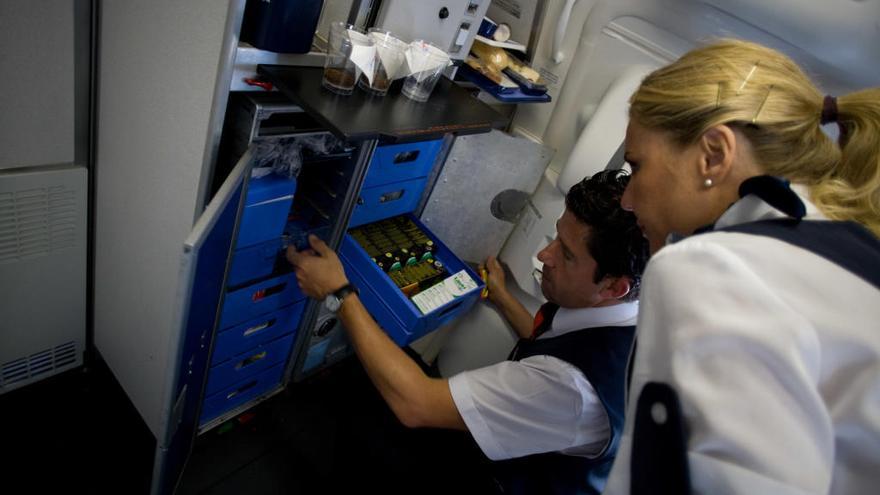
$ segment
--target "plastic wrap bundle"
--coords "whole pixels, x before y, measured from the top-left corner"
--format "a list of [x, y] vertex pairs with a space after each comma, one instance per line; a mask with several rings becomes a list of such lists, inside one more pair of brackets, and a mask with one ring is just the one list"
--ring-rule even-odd
[[267, 139], [256, 142], [253, 146], [255, 159], [252, 175], [254, 177], [261, 177], [273, 172], [279, 175], [287, 177], [297, 177], [301, 168], [304, 150], [313, 155], [322, 155], [340, 151], [344, 148], [342, 142], [329, 133], [320, 133], [277, 139]]

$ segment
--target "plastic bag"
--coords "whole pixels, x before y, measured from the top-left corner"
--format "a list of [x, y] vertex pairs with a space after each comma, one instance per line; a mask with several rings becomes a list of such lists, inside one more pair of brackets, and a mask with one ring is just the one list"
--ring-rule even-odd
[[265, 139], [254, 143], [254, 164], [252, 177], [262, 177], [271, 172], [285, 177], [292, 178], [298, 176], [302, 163], [304, 153], [314, 155], [323, 155], [336, 152], [343, 149], [343, 143], [329, 133], [321, 133], [275, 139]]

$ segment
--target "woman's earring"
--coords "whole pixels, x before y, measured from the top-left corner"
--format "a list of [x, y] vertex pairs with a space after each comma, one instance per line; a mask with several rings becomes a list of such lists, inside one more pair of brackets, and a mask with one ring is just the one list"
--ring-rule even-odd
[[708, 188], [712, 187], [714, 183], [713, 183], [712, 179], [708, 178], [706, 180], [705, 178], [704, 185], [707, 189]]

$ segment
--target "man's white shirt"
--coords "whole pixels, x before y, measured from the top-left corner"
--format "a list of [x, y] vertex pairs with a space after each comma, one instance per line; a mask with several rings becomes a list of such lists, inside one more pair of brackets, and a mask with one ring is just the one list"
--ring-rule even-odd
[[[610, 438], [610, 427], [607, 414], [593, 387], [577, 367], [553, 356], [539, 355], [516, 361], [506, 361], [482, 368], [457, 374], [449, 379], [450, 390], [457, 408], [470, 432], [484, 453], [493, 461], [546, 452], [559, 452], [569, 455], [592, 457], [602, 452]], [[586, 328], [635, 325], [638, 313], [638, 302], [595, 308], [559, 309], [554, 316], [550, 329], [537, 339], [548, 339]]]

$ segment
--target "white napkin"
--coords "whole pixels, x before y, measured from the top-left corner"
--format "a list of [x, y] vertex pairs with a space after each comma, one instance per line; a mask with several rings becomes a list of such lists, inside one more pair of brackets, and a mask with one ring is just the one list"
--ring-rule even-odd
[[375, 40], [378, 55], [385, 70], [387, 76], [390, 80], [394, 80], [399, 76], [405, 75], [405, 69], [402, 67], [405, 60], [405, 51], [408, 45], [402, 42], [398, 43], [384, 43], [381, 41], [384, 35], [375, 33], [371, 33], [371, 37]]
[[348, 32], [349, 37], [352, 42], [352, 51], [349, 59], [356, 65], [356, 79], [360, 76], [361, 72], [365, 73], [371, 86], [374, 73], [374, 64], [376, 51], [376, 47], [370, 43], [369, 37], [350, 29]]
[[409, 46], [405, 54], [406, 61], [408, 65], [408, 74], [413, 74], [426, 71], [433, 71], [440, 67], [446, 67], [452, 63], [448, 55], [444, 52], [428, 44], [414, 40]]

